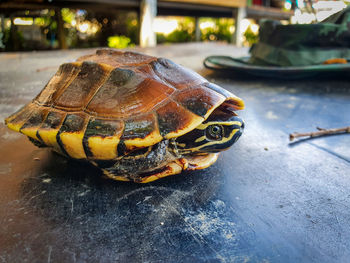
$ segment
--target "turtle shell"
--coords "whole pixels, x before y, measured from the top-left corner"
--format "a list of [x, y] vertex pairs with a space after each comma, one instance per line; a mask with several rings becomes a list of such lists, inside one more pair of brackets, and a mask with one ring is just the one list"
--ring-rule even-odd
[[94, 54], [81, 57], [76, 62], [63, 64], [36, 98], [17, 112], [5, 120], [7, 126], [28, 136], [37, 144], [53, 147], [56, 151], [73, 158], [82, 159], [110, 160], [120, 157], [135, 149], [153, 145], [164, 139], [168, 139], [180, 136], [190, 131], [200, 124], [220, 105], [237, 110], [244, 107], [243, 101], [229, 92], [209, 82], [198, 74], [179, 65], [167, 59], [155, 57], [133, 52], [125, 52], [109, 50], [99, 50]]

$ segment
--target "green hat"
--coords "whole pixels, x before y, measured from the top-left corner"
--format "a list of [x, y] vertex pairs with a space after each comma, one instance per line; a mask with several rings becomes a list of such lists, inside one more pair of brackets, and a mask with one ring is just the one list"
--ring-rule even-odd
[[316, 24], [304, 24], [282, 25], [279, 21], [265, 20], [261, 22], [259, 33], [259, 42], [253, 45], [250, 50], [250, 57], [234, 58], [226, 56], [211, 56], [205, 59], [204, 64], [206, 67], [214, 69], [230, 69], [255, 75], [266, 76], [294, 78], [310, 76], [316, 75], [320, 73], [350, 73], [350, 7], [349, 7]]

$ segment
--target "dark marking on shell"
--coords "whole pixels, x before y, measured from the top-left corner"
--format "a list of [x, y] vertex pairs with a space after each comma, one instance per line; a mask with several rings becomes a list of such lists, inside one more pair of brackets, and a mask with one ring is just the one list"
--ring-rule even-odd
[[47, 145], [46, 145], [42, 142], [34, 139], [28, 136], [26, 137], [36, 146], [40, 148], [47, 147]]
[[174, 127], [178, 127], [181, 126], [181, 120], [177, 113], [175, 112], [165, 112], [167, 113], [160, 115], [159, 113], [158, 116], [158, 122], [160, 134], [164, 137], [167, 134], [177, 129]]
[[56, 107], [61, 108], [81, 109], [88, 103], [95, 92], [99, 87], [106, 77], [107, 72], [101, 65], [94, 62], [86, 61], [82, 63], [80, 71], [76, 77], [63, 92], [58, 98], [56, 98], [54, 103]]
[[36, 132], [36, 136], [39, 140], [40, 142], [46, 146], [39, 133], [39, 128]]
[[21, 129], [33, 127], [36, 127], [40, 125], [43, 121], [47, 113], [47, 111], [43, 111], [39, 109], [38, 109], [36, 110], [35, 110], [30, 113], [30, 117], [27, 120], [22, 126]]
[[132, 70], [119, 68], [115, 68], [110, 74], [109, 78], [106, 83], [107, 84], [118, 86], [118, 87], [126, 84], [135, 74]]
[[117, 150], [118, 156], [124, 156], [127, 152], [127, 148], [123, 140], [120, 140], [119, 145], [118, 143]]
[[85, 133], [82, 141], [83, 145], [83, 147], [86, 157], [89, 158], [93, 157], [93, 154], [89, 146], [88, 139], [89, 137], [86, 136], [86, 133]]
[[202, 98], [198, 97], [188, 97], [184, 100], [183, 100], [181, 104], [192, 112], [199, 116], [204, 117], [212, 105], [210, 105], [203, 100]]
[[119, 130], [121, 126], [120, 122], [114, 121], [108, 121], [100, 119], [91, 119], [88, 124], [85, 133], [85, 137], [96, 136], [104, 137], [111, 136], [115, 135], [117, 129], [118, 130]]
[[224, 100], [223, 96], [202, 85], [198, 85], [198, 86], [186, 88], [182, 92], [178, 93], [174, 96], [174, 100], [193, 113], [204, 118], [208, 111], [217, 105]]
[[56, 140], [60, 147], [63, 153], [69, 156], [69, 155], [65, 149], [64, 143], [62, 142], [61, 137], [61, 133], [66, 132], [72, 132], [70, 133], [82, 131], [84, 127], [85, 119], [82, 115], [72, 114], [67, 114], [67, 115], [61, 127], [56, 136]]
[[137, 138], [144, 138], [155, 130], [155, 125], [153, 119], [141, 118], [139, 119], [130, 119], [126, 121], [125, 122], [125, 126], [123, 134], [121, 137], [122, 140], [125, 140]]
[[65, 116], [65, 113], [58, 112], [52, 111], [50, 111], [46, 117], [43, 123], [41, 128], [48, 129], [58, 129], [58, 128], [62, 122]]
[[164, 137], [169, 133], [177, 133], [186, 128], [193, 122], [193, 118], [198, 117], [190, 111], [185, 108], [174, 101], [170, 101], [156, 110], [157, 117], [160, 134]]
[[[69, 157], [69, 155], [65, 149], [63, 142], [61, 141], [61, 137], [60, 137], [62, 130], [63, 132], [66, 128], [62, 125], [59, 131], [57, 132], [56, 137], [57, 144], [59, 145], [61, 152], [65, 155]], [[65, 118], [65, 119], [63, 123], [64, 123], [67, 118], [68, 114]]]
[[82, 131], [84, 127], [85, 118], [81, 115], [75, 114], [68, 114], [65, 119], [61, 127], [59, 132], [61, 133], [64, 132], [75, 132]]

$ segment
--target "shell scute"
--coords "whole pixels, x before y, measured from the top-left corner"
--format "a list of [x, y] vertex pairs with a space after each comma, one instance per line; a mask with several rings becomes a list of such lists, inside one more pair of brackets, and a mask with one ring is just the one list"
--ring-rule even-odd
[[223, 95], [226, 99], [227, 97], [227, 102], [226, 104], [231, 106], [234, 110], [240, 110], [244, 109], [244, 101], [240, 98], [234, 95], [228, 91], [215, 84], [211, 83], [205, 83], [204, 86], [218, 93]]
[[86, 114], [80, 113], [76, 113], [72, 114], [68, 114], [65, 119], [57, 135], [57, 142], [61, 147], [63, 152], [75, 159], [86, 159], [85, 151], [82, 143], [84, 135], [86, 123], [88, 120]]
[[64, 119], [66, 114], [64, 112], [53, 110], [51, 109], [44, 121], [41, 127], [41, 129], [58, 129]]
[[137, 148], [150, 146], [156, 144], [164, 138], [160, 134], [156, 117], [154, 113], [149, 113], [143, 115], [132, 117], [126, 120], [125, 121], [125, 127], [121, 139], [125, 146], [125, 150], [129, 151]]
[[84, 147], [87, 157], [95, 159], [109, 160], [117, 157], [117, 148], [124, 125], [122, 121], [91, 118], [87, 126], [83, 140]]
[[91, 118], [89, 122], [86, 129], [85, 134], [86, 137], [94, 136], [107, 137], [114, 136], [121, 132], [123, 128], [123, 123], [122, 121], [112, 120], [108, 120], [95, 118]]
[[55, 107], [60, 108], [76, 110], [81, 110], [88, 102], [102, 83], [104, 83], [109, 71], [99, 64], [92, 62], [83, 62], [80, 71], [76, 77], [64, 91], [55, 99], [54, 103]]
[[99, 116], [102, 116], [114, 118], [126, 118], [130, 116], [145, 113], [151, 111], [155, 106], [168, 98], [169, 94], [173, 93], [174, 89], [158, 81], [147, 77], [142, 74], [127, 74], [131, 77], [126, 81], [121, 82], [121, 85], [116, 85], [113, 72], [119, 70], [114, 70], [109, 78], [97, 92], [87, 107], [87, 112], [95, 113]]
[[160, 134], [167, 139], [175, 137], [180, 136], [193, 129], [197, 126], [205, 119], [192, 113], [181, 106], [175, 102], [170, 100], [169, 102], [163, 105], [159, 108], [156, 111], [158, 119]]
[[202, 85], [195, 87], [190, 87], [186, 89], [182, 90], [182, 92], [177, 94], [173, 99], [189, 110], [197, 115], [202, 116], [200, 117], [206, 118], [211, 113], [215, 106], [221, 104], [225, 100], [224, 96], [218, 93], [212, 91]]
[[158, 60], [150, 63], [156, 75], [157, 75], [175, 88], [180, 89], [186, 88], [189, 86], [195, 86], [207, 81], [198, 74], [190, 70], [186, 69], [170, 60], [163, 58], [159, 58]]
[[33, 139], [40, 141], [41, 141], [40, 136], [38, 138], [37, 132], [42, 123], [46, 117], [48, 113], [48, 109], [43, 109], [43, 110], [39, 107], [35, 107], [31, 112], [29, 117], [25, 122], [20, 129], [20, 132], [28, 136]]
[[60, 150], [59, 146], [57, 144], [56, 136], [65, 118], [66, 114], [67, 113], [63, 112], [57, 110], [51, 109], [47, 115], [41, 126], [38, 130], [38, 134], [45, 145], [54, 147], [56, 150]]
[[53, 103], [54, 98], [64, 90], [67, 85], [77, 76], [80, 71], [80, 64], [76, 63], [65, 63], [60, 66], [56, 74], [53, 76], [45, 87], [39, 94], [35, 99], [39, 104], [46, 105], [52, 105]]
[[122, 137], [123, 140], [126, 140], [138, 138], [144, 138], [151, 133], [156, 129], [156, 125], [154, 117], [151, 113], [149, 115], [137, 117], [132, 117], [125, 121], [125, 126], [124, 131]]
[[30, 119], [32, 120], [29, 122], [33, 122], [35, 120], [36, 120], [36, 124], [40, 125], [40, 120], [39, 120], [34, 117], [34, 119], [31, 119], [32, 116], [32, 115], [36, 115], [41, 111], [41, 107], [38, 105], [34, 103], [29, 103], [29, 104], [24, 107], [23, 107], [17, 111], [17, 112], [5, 119], [5, 122], [8, 127], [13, 130], [20, 132], [21, 128], [25, 125], [28, 120]]

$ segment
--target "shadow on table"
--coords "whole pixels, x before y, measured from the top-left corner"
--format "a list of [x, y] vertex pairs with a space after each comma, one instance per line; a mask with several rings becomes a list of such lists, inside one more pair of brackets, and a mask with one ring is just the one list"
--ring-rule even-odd
[[221, 184], [219, 178], [220, 174], [215, 166], [205, 170], [189, 172], [183, 172], [182, 174], [168, 177], [148, 184], [138, 184], [130, 182], [115, 181], [104, 177], [99, 169], [85, 162], [81, 162], [67, 159], [51, 152], [51, 156], [43, 167], [41, 171], [23, 181], [21, 187], [21, 194], [23, 199], [27, 199], [26, 204], [38, 210], [48, 220], [59, 222], [85, 215], [92, 216], [96, 215], [101, 216], [107, 214], [112, 210], [118, 211], [118, 213], [127, 214], [131, 212], [137, 214], [137, 209], [143, 206], [141, 204], [150, 204], [155, 210], [158, 206], [167, 205], [171, 205], [182, 208], [186, 207], [194, 209], [203, 205], [213, 198]]
[[[20, 242], [34, 249], [31, 256], [24, 257], [46, 258], [46, 242], [52, 238], [55, 250], [51, 258], [59, 258], [63, 261], [69, 261], [76, 257], [88, 262], [95, 262], [102, 258], [108, 261], [134, 259], [141, 262], [147, 259], [153, 262], [160, 258], [168, 262], [184, 262], [185, 257], [188, 262], [203, 262], [209, 259], [216, 260], [218, 256], [216, 251], [212, 247], [219, 248], [223, 245], [236, 248], [235, 230], [231, 212], [223, 201], [217, 200], [217, 194], [224, 183], [221, 176], [220, 166], [215, 164], [207, 169], [193, 172], [187, 172], [148, 184], [139, 184], [120, 182], [102, 178], [98, 169], [85, 163], [68, 160], [52, 153], [49, 159], [40, 171], [24, 180], [21, 185], [19, 205], [28, 213], [25, 220], [17, 221], [16, 229], [23, 227], [26, 237], [37, 236], [34, 240], [25, 238]], [[235, 252], [228, 248], [225, 252], [229, 256], [235, 256]], [[68, 247], [75, 255], [67, 252]], [[26, 251], [18, 249], [19, 253]], [[59, 254], [57, 249], [64, 252]]]
[[327, 93], [333, 92], [340, 93], [350, 93], [348, 85], [349, 81], [349, 74], [344, 75], [338, 75], [334, 76], [327, 74], [319, 75], [314, 77], [295, 79], [269, 78], [254, 76], [242, 73], [235, 72], [229, 71], [217, 71], [203, 70], [202, 74], [205, 74], [206, 78], [210, 80], [213, 79], [218, 79], [227, 80], [233, 83], [237, 84], [246, 84], [261, 83], [265, 86], [275, 87], [279, 87], [283, 85], [287, 88], [291, 88], [306, 92], [314, 93], [315, 92], [320, 93], [318, 92]]

